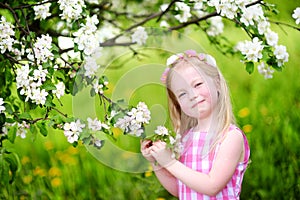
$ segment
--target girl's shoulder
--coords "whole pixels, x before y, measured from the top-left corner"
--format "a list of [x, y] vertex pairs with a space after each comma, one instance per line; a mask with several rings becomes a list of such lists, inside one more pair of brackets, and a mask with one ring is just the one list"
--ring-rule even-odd
[[233, 137], [237, 138], [237, 137], [239, 138], [241, 143], [243, 143], [244, 153], [245, 151], [245, 158], [244, 156], [245, 160], [243, 161], [248, 161], [250, 154], [250, 149], [248, 141], [246, 136], [242, 130], [238, 127], [236, 125], [232, 124], [229, 128], [226, 135], [228, 135], [225, 137]]
[[243, 141], [244, 144], [246, 142], [248, 144], [246, 136], [242, 130], [236, 125], [235, 124], [231, 124], [227, 131], [226, 132], [223, 136], [223, 137], [221, 141], [222, 141], [227, 138], [227, 139], [231, 137], [240, 138], [240, 141]]

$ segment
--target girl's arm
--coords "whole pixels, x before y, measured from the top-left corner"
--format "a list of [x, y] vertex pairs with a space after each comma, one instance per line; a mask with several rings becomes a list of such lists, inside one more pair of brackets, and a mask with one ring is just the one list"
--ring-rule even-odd
[[233, 131], [228, 132], [224, 140], [223, 140], [218, 153], [216, 159], [213, 164], [211, 171], [207, 174], [198, 172], [186, 166], [178, 161], [174, 162], [174, 159], [171, 158], [171, 152], [166, 147], [164, 143], [160, 142], [154, 144], [151, 149], [152, 149], [151, 153], [156, 159], [158, 163], [159, 163], [174, 176], [185, 184], [192, 189], [200, 193], [205, 194], [210, 196], [214, 196], [220, 192], [227, 184], [232, 177], [237, 166], [240, 161], [243, 161], [244, 153], [244, 146], [243, 137], [241, 133], [235, 130], [231, 130]]
[[164, 188], [171, 194], [176, 197], [178, 197], [178, 193], [177, 178], [172, 175], [168, 170], [159, 166], [155, 166], [155, 164], [153, 164], [153, 168], [156, 176], [159, 181]]
[[169, 171], [168, 171], [160, 166], [155, 164], [156, 161], [154, 157], [150, 154], [150, 150], [152, 145], [152, 141], [148, 140], [143, 140], [145, 141], [141, 141], [141, 150], [142, 154], [144, 157], [146, 159], [151, 163], [155, 174], [159, 181], [166, 190], [174, 196], [178, 197], [177, 180]]

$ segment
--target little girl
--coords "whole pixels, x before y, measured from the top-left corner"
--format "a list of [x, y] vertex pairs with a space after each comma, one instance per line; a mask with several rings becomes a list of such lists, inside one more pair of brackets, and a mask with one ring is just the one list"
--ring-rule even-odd
[[226, 82], [218, 68], [214, 58], [206, 54], [197, 54], [194, 50], [189, 50], [184, 53], [171, 56], [167, 61], [168, 66], [163, 74], [162, 79], [166, 85], [168, 96], [170, 116], [176, 133], [181, 134], [182, 138], [183, 150], [178, 160], [176, 160], [164, 142], [160, 141], [152, 142], [148, 140], [143, 141], [141, 145], [141, 152], [146, 159], [151, 162], [156, 175], [161, 184], [173, 195], [185, 200], [214, 199], [239, 199], [243, 177], [249, 161], [250, 151], [246, 137], [242, 132], [234, 123], [234, 118], [231, 105], [229, 93]]

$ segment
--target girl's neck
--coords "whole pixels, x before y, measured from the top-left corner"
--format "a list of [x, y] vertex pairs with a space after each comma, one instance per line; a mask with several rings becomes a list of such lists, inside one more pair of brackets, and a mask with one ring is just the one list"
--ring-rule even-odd
[[198, 121], [197, 125], [192, 129], [196, 132], [207, 132], [213, 127], [211, 126], [215, 126], [215, 124], [213, 124], [212, 119], [210, 116], [209, 118], [199, 119], [198, 120]]

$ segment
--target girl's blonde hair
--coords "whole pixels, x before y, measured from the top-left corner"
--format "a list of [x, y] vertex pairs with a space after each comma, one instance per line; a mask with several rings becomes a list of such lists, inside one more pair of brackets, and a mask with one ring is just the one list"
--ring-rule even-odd
[[195, 56], [185, 56], [179, 59], [171, 65], [166, 78], [166, 84], [168, 97], [169, 113], [175, 132], [181, 134], [182, 136], [184, 132], [189, 130], [197, 125], [197, 119], [188, 116], [182, 111], [180, 106], [175, 95], [171, 90], [171, 83], [174, 71], [177, 66], [187, 67], [191, 66], [195, 68], [200, 73], [212, 79], [218, 91], [218, 97], [217, 102], [214, 113], [215, 113], [213, 121], [218, 123], [212, 127], [211, 131], [215, 132], [214, 133], [214, 137], [210, 141], [209, 145], [211, 150], [215, 146], [217, 142], [221, 140], [231, 124], [235, 122], [231, 103], [229, 90], [226, 82], [222, 74], [217, 66], [212, 66], [201, 60]]

